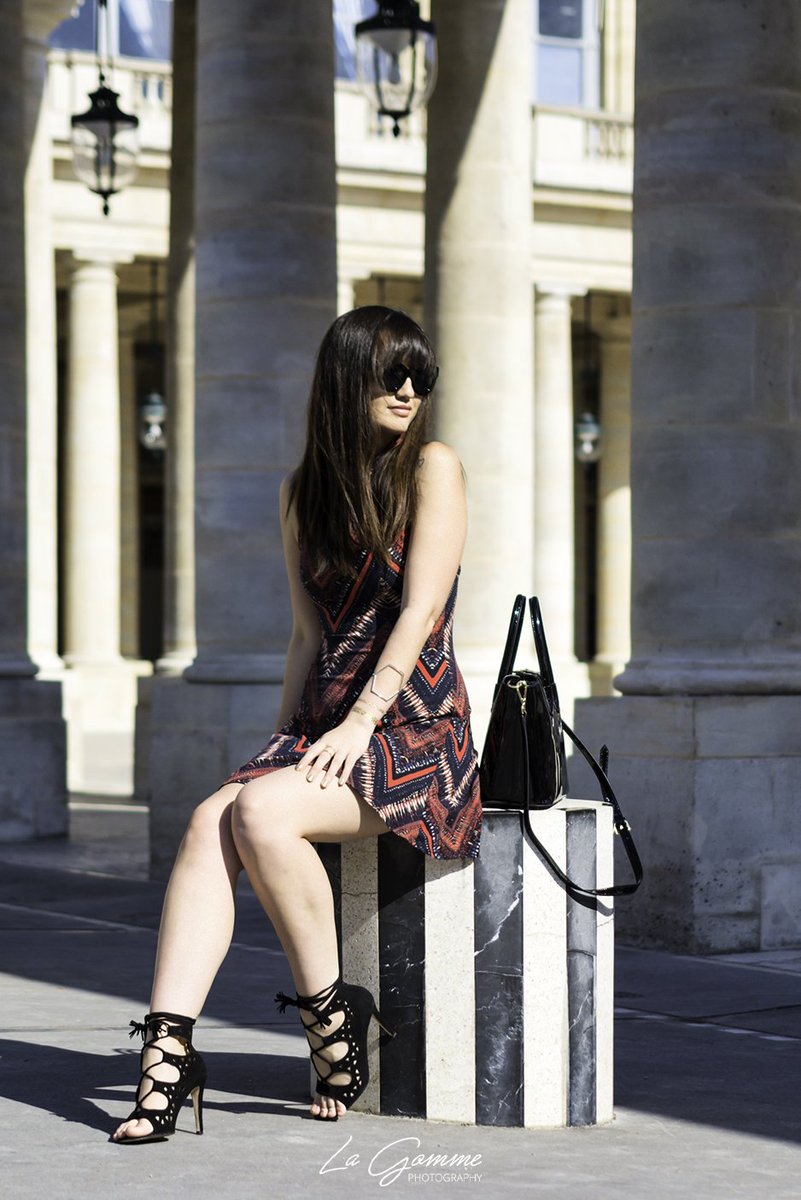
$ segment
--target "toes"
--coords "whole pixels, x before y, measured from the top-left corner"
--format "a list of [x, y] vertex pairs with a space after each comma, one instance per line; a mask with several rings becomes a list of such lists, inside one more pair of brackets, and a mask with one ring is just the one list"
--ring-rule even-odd
[[331, 1120], [343, 1115], [347, 1111], [343, 1103], [330, 1097], [323, 1097], [318, 1094], [316, 1094], [311, 1106], [310, 1111], [314, 1116], [318, 1116], [322, 1119]]
[[125, 1122], [116, 1129], [112, 1135], [112, 1140], [119, 1141], [129, 1139], [134, 1140], [139, 1137], [145, 1136], [152, 1132], [152, 1128], [150, 1122], [142, 1119]]

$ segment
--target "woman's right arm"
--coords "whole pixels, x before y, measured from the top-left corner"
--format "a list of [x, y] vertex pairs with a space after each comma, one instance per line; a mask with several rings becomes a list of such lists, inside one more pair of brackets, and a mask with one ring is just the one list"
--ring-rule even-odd
[[282, 481], [279, 493], [280, 519], [284, 553], [289, 584], [293, 618], [293, 628], [287, 652], [282, 699], [277, 724], [279, 730], [297, 709], [305, 682], [320, 645], [322, 633], [318, 615], [314, 604], [302, 586], [299, 575], [299, 551], [295, 510], [293, 505], [287, 515], [288, 481], [287, 477]]

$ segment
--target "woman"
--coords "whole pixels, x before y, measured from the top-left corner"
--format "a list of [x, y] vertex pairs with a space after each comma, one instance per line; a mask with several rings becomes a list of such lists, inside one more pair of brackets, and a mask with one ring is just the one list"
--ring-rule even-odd
[[296, 1004], [311, 1048], [318, 1086], [310, 1111], [318, 1119], [337, 1120], [368, 1085], [366, 1034], [372, 1015], [385, 1029], [369, 990], [341, 980], [331, 886], [313, 842], [339, 842], [393, 832], [435, 858], [475, 858], [479, 851], [482, 812], [465, 685], [452, 653], [452, 618], [467, 522], [462, 466], [452, 448], [426, 438], [431, 393], [438, 373], [433, 351], [422, 329], [405, 313], [381, 306], [367, 306], [339, 316], [322, 340], [310, 396], [306, 448], [300, 466], [280, 486], [280, 517], [294, 620], [277, 729], [265, 748], [231, 775], [192, 815], [173, 869], [164, 902], [150, 1012], [132, 1031], [143, 1035], [142, 1069], [136, 1108], [111, 1137], [123, 1143], [160, 1140], [174, 1132], [177, 1109], [192, 1094], [197, 1132], [202, 1132], [203, 1061], [191, 1044], [192, 1028], [231, 941], [237, 876], [243, 868], [280, 938], [298, 990], [295, 999], [278, 992], [281, 1010]]

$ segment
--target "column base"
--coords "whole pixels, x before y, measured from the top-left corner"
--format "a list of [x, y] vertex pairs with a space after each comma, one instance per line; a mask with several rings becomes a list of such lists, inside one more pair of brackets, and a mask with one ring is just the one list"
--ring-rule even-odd
[[191, 682], [185, 677], [159, 675], [140, 680], [136, 738], [137, 755], [136, 796], [150, 808], [150, 872], [153, 879], [167, 879], [192, 809], [219, 788], [227, 775], [258, 752], [268, 741], [274, 731], [281, 700], [282, 684], [216, 684]]
[[66, 729], [62, 714], [61, 686], [58, 682], [1, 678], [0, 683], [0, 759], [4, 765], [0, 783], [0, 841], [20, 841], [43, 837], [66, 836], [68, 829], [66, 766]]
[[[801, 782], [801, 696], [683, 696], [646, 696], [583, 700], [577, 703], [576, 731], [596, 754], [604, 741], [610, 746], [609, 776], [631, 825], [645, 866], [645, 880], [634, 897], [620, 899], [616, 913], [617, 929], [624, 943], [688, 953], [737, 952], [801, 944], [801, 817], [797, 798]], [[593, 795], [584, 763], [574, 756], [569, 763], [571, 787]], [[618, 861], [619, 878], [624, 877], [625, 865]]]
[[674, 696], [678, 694], [699, 695], [801, 695], [801, 663], [797, 656], [776, 660], [750, 660], [746, 658], [733, 662], [668, 659], [650, 659], [632, 660], [614, 681], [614, 685], [620, 692], [637, 696], [654, 695]]
[[614, 660], [598, 657], [591, 662], [587, 664], [590, 686], [590, 694], [594, 697], [610, 697], [617, 694], [614, 680], [625, 668], [625, 658]]
[[[561, 658], [552, 656], [552, 667], [559, 698], [560, 710], [567, 722], [572, 726], [574, 721], [575, 706], [578, 700], [590, 696], [592, 689], [589, 664], [573, 657]], [[534, 669], [537, 669], [535, 656], [533, 663]]]
[[176, 650], [164, 655], [155, 662], [155, 673], [161, 675], [180, 675], [190, 668], [196, 657], [196, 650]]
[[68, 729], [68, 784], [70, 792], [129, 796], [133, 792], [135, 711], [137, 696], [137, 678], [152, 673], [152, 663], [145, 660], [120, 659], [107, 662], [69, 662], [63, 677], [64, 714]]

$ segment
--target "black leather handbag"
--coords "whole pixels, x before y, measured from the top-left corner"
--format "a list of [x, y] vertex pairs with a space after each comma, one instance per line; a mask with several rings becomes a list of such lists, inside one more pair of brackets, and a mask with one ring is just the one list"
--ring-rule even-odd
[[[551, 869], [571, 892], [588, 898], [632, 894], [642, 882], [643, 869], [631, 832], [607, 776], [608, 747], [601, 747], [600, 764], [562, 718], [538, 600], [531, 596], [529, 604], [539, 671], [513, 670], [524, 620], [527, 598], [518, 594], [514, 604], [480, 765], [480, 789], [484, 806], [522, 811], [526, 833]], [[564, 736], [565, 732], [588, 763], [599, 783], [602, 800], [612, 806], [614, 829], [621, 839], [634, 874], [634, 882], [601, 888], [585, 888], [575, 883], [564, 873], [534, 833], [529, 816], [530, 810], [547, 810], [567, 795], [568, 783]]]

